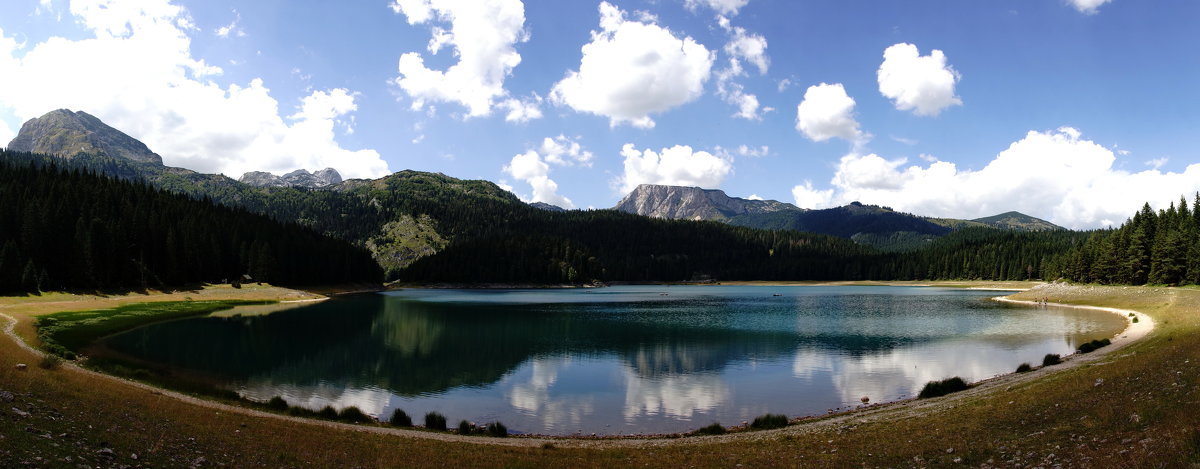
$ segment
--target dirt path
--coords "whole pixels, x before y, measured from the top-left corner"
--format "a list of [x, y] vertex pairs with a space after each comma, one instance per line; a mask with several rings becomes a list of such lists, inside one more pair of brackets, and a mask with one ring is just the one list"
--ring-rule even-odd
[[[1139, 321], [1131, 324], [1114, 339], [1112, 345], [1086, 355], [1077, 354], [1066, 357], [1062, 364], [1025, 373], [1004, 375], [979, 382], [970, 390], [935, 399], [920, 400], [912, 399], [868, 406], [851, 412], [805, 419], [799, 424], [772, 431], [742, 432], [723, 435], [682, 438], [596, 438], [520, 437], [501, 439], [375, 426], [355, 425], [288, 416], [210, 401], [84, 369], [71, 363], [64, 363], [65, 370], [86, 375], [92, 379], [109, 380], [131, 388], [198, 406], [219, 411], [291, 422], [300, 425], [312, 425], [349, 431], [393, 435], [398, 437], [514, 447], [542, 447], [547, 444], [565, 448], [642, 448], [703, 445], [777, 439], [781, 437], [830, 431], [863, 423], [902, 419], [946, 411], [967, 403], [1010, 390], [1015, 386], [1050, 374], [1091, 363], [1144, 337], [1154, 329], [1154, 321], [1143, 313], [1126, 310], [1050, 303], [1056, 307], [1090, 309], [1118, 314], [1128, 319], [1132, 313]], [[4, 334], [36, 359], [44, 354], [31, 346], [15, 332], [18, 322], [17, 318], [0, 312], [5, 321]], [[1034, 305], [1039, 303], [998, 297], [998, 301]], [[77, 303], [69, 300], [43, 303], [56, 305]]]

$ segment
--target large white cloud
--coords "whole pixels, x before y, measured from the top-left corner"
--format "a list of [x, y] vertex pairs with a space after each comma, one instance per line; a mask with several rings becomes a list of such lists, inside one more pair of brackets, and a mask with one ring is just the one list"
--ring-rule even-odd
[[460, 104], [468, 108], [467, 117], [488, 116], [497, 103], [508, 110], [507, 119], [511, 121], [524, 121], [542, 116], [534, 100], [517, 100], [509, 97], [503, 83], [522, 60], [514, 45], [529, 40], [525, 27], [524, 5], [520, 0], [487, 0], [471, 2], [456, 0], [394, 0], [391, 7], [395, 12], [404, 14], [410, 24], [421, 24], [435, 20], [450, 24], [450, 30], [434, 25], [427, 48], [431, 54], [437, 54], [445, 47], [450, 46], [459, 61], [444, 71], [427, 68], [419, 52], [404, 52], [399, 61], [399, 75], [394, 82], [413, 100], [411, 108], [421, 111], [429, 102], [447, 102]]
[[1113, 0], [1068, 0], [1068, 2], [1075, 8], [1082, 13], [1090, 15], [1098, 13], [1098, 8], [1103, 5], [1112, 1]]
[[690, 37], [679, 39], [670, 30], [655, 24], [628, 20], [625, 13], [608, 2], [602, 2], [599, 7], [601, 30], [592, 32], [592, 41], [582, 47], [582, 58], [578, 71], [569, 71], [564, 79], [554, 85], [550, 98], [556, 103], [566, 105], [576, 110], [608, 117], [613, 126], [627, 122], [642, 128], [652, 128], [655, 124], [650, 114], [665, 111], [696, 99], [703, 94], [705, 82], [709, 79], [715, 55]]
[[811, 140], [819, 142], [836, 137], [856, 143], [863, 135], [854, 116], [855, 101], [848, 96], [842, 84], [821, 84], [808, 87], [802, 102], [797, 106], [797, 119], [796, 128]]
[[717, 188], [733, 170], [732, 163], [728, 160], [704, 151], [695, 151], [689, 146], [679, 145], [656, 152], [652, 150], [639, 150], [632, 144], [625, 144], [620, 152], [624, 158], [624, 174], [618, 181], [621, 191], [625, 193], [631, 191], [640, 184], [655, 184], [689, 186], [696, 186], [704, 188]]
[[961, 218], [977, 218], [1014, 210], [1045, 219], [1066, 227], [1080, 229], [1120, 224], [1147, 202], [1159, 207], [1200, 190], [1200, 164], [1192, 164], [1180, 173], [1164, 172], [1154, 169], [1133, 173], [1115, 167], [1116, 157], [1113, 151], [1083, 138], [1078, 130], [1065, 127], [1052, 131], [1032, 131], [1000, 153], [983, 168], [976, 170], [959, 169], [954, 163], [943, 161], [909, 165], [906, 159], [889, 160], [874, 154], [845, 156], [840, 161], [830, 189], [820, 192], [807, 183], [793, 190], [797, 203], [821, 207], [857, 201], [890, 206], [899, 210], [925, 215]]
[[387, 163], [373, 150], [352, 151], [341, 148], [335, 139], [335, 127], [348, 128], [348, 115], [355, 110], [355, 94], [341, 89], [313, 92], [295, 112], [283, 112], [262, 81], [255, 79], [243, 86], [233, 84], [223, 88], [211, 79], [223, 71], [192, 56], [189, 33], [198, 31], [185, 11], [166, 0], [127, 2], [112, 0], [77, 0], [70, 3], [70, 18], [91, 32], [92, 38], [74, 40], [58, 37], [20, 48], [0, 30], [0, 106], [9, 108], [16, 117], [26, 120], [60, 108], [86, 111], [142, 141], [164, 157], [164, 163], [205, 172], [221, 172], [236, 178], [250, 169], [283, 172], [301, 168], [334, 167], [347, 177], [375, 177], [388, 173]]
[[946, 57], [941, 50], [932, 50], [930, 55], [921, 57], [917, 46], [901, 42], [884, 50], [884, 59], [877, 73], [880, 93], [892, 100], [897, 110], [912, 111], [917, 115], [926, 116], [935, 116], [948, 107], [962, 104], [961, 99], [955, 95], [955, 84], [960, 78], [960, 74], [946, 63]]

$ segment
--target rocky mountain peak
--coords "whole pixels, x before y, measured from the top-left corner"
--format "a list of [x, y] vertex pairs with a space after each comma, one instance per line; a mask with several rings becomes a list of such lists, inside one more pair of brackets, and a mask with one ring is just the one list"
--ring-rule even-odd
[[646, 216], [671, 219], [716, 220], [724, 220], [740, 215], [765, 213], [786, 210], [801, 210], [794, 205], [772, 200], [754, 200], [730, 197], [721, 190], [692, 187], [642, 184], [620, 201], [613, 209]]
[[341, 183], [343, 180], [339, 173], [333, 168], [326, 168], [312, 173], [304, 169], [299, 169], [280, 176], [268, 172], [256, 171], [245, 173], [239, 180], [240, 182], [257, 187], [300, 187], [313, 189], [327, 187]]
[[162, 165], [162, 158], [136, 139], [106, 124], [96, 117], [81, 111], [75, 112], [65, 109], [59, 109], [25, 122], [17, 135], [8, 145], [8, 150], [54, 155], [68, 158], [81, 153], [86, 153], [126, 159], [138, 162]]

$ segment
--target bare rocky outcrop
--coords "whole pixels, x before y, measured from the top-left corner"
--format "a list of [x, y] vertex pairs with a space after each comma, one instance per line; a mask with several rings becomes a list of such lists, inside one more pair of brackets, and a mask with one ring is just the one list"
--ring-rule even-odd
[[68, 158], [83, 153], [126, 159], [142, 163], [149, 163], [162, 166], [162, 158], [138, 140], [106, 124], [96, 117], [81, 111], [75, 112], [65, 109], [59, 109], [25, 122], [18, 134], [7, 146], [8, 150], [60, 156]]
[[674, 186], [642, 184], [620, 201], [614, 208], [615, 210], [647, 216], [670, 219], [711, 220], [723, 221], [739, 215], [768, 213], [786, 210], [801, 210], [794, 205], [772, 200], [754, 200], [731, 197], [721, 190]]
[[298, 187], [314, 189], [327, 187], [339, 184], [344, 180], [334, 168], [326, 168], [311, 173], [304, 169], [295, 170], [282, 176], [278, 176], [269, 172], [255, 171], [246, 173], [238, 180], [245, 184], [258, 187]]

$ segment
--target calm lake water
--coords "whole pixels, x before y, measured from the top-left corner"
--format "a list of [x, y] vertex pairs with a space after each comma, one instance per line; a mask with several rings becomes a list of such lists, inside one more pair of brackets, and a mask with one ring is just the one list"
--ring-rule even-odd
[[1080, 342], [1116, 335], [1126, 323], [1115, 314], [1069, 309], [1015, 307], [988, 300], [999, 292], [912, 287], [638, 286], [592, 289], [548, 290], [410, 290], [345, 297], [269, 314], [252, 309], [151, 325], [110, 338], [106, 344], [113, 350], [190, 372], [259, 401], [282, 395], [289, 403], [313, 408], [357, 406], [367, 413], [387, 419], [394, 408], [403, 408], [418, 424], [427, 411], [441, 411], [453, 427], [461, 419], [483, 423], [500, 420], [513, 432], [548, 434], [627, 434], [689, 431], [714, 422], [731, 426], [769, 412], [795, 416], [823, 414], [834, 408], [857, 405], [864, 395], [876, 403], [914, 396], [927, 381], [957, 376], [973, 381], [1013, 371], [1022, 361], [1037, 365], [1046, 353], [1070, 354]]

